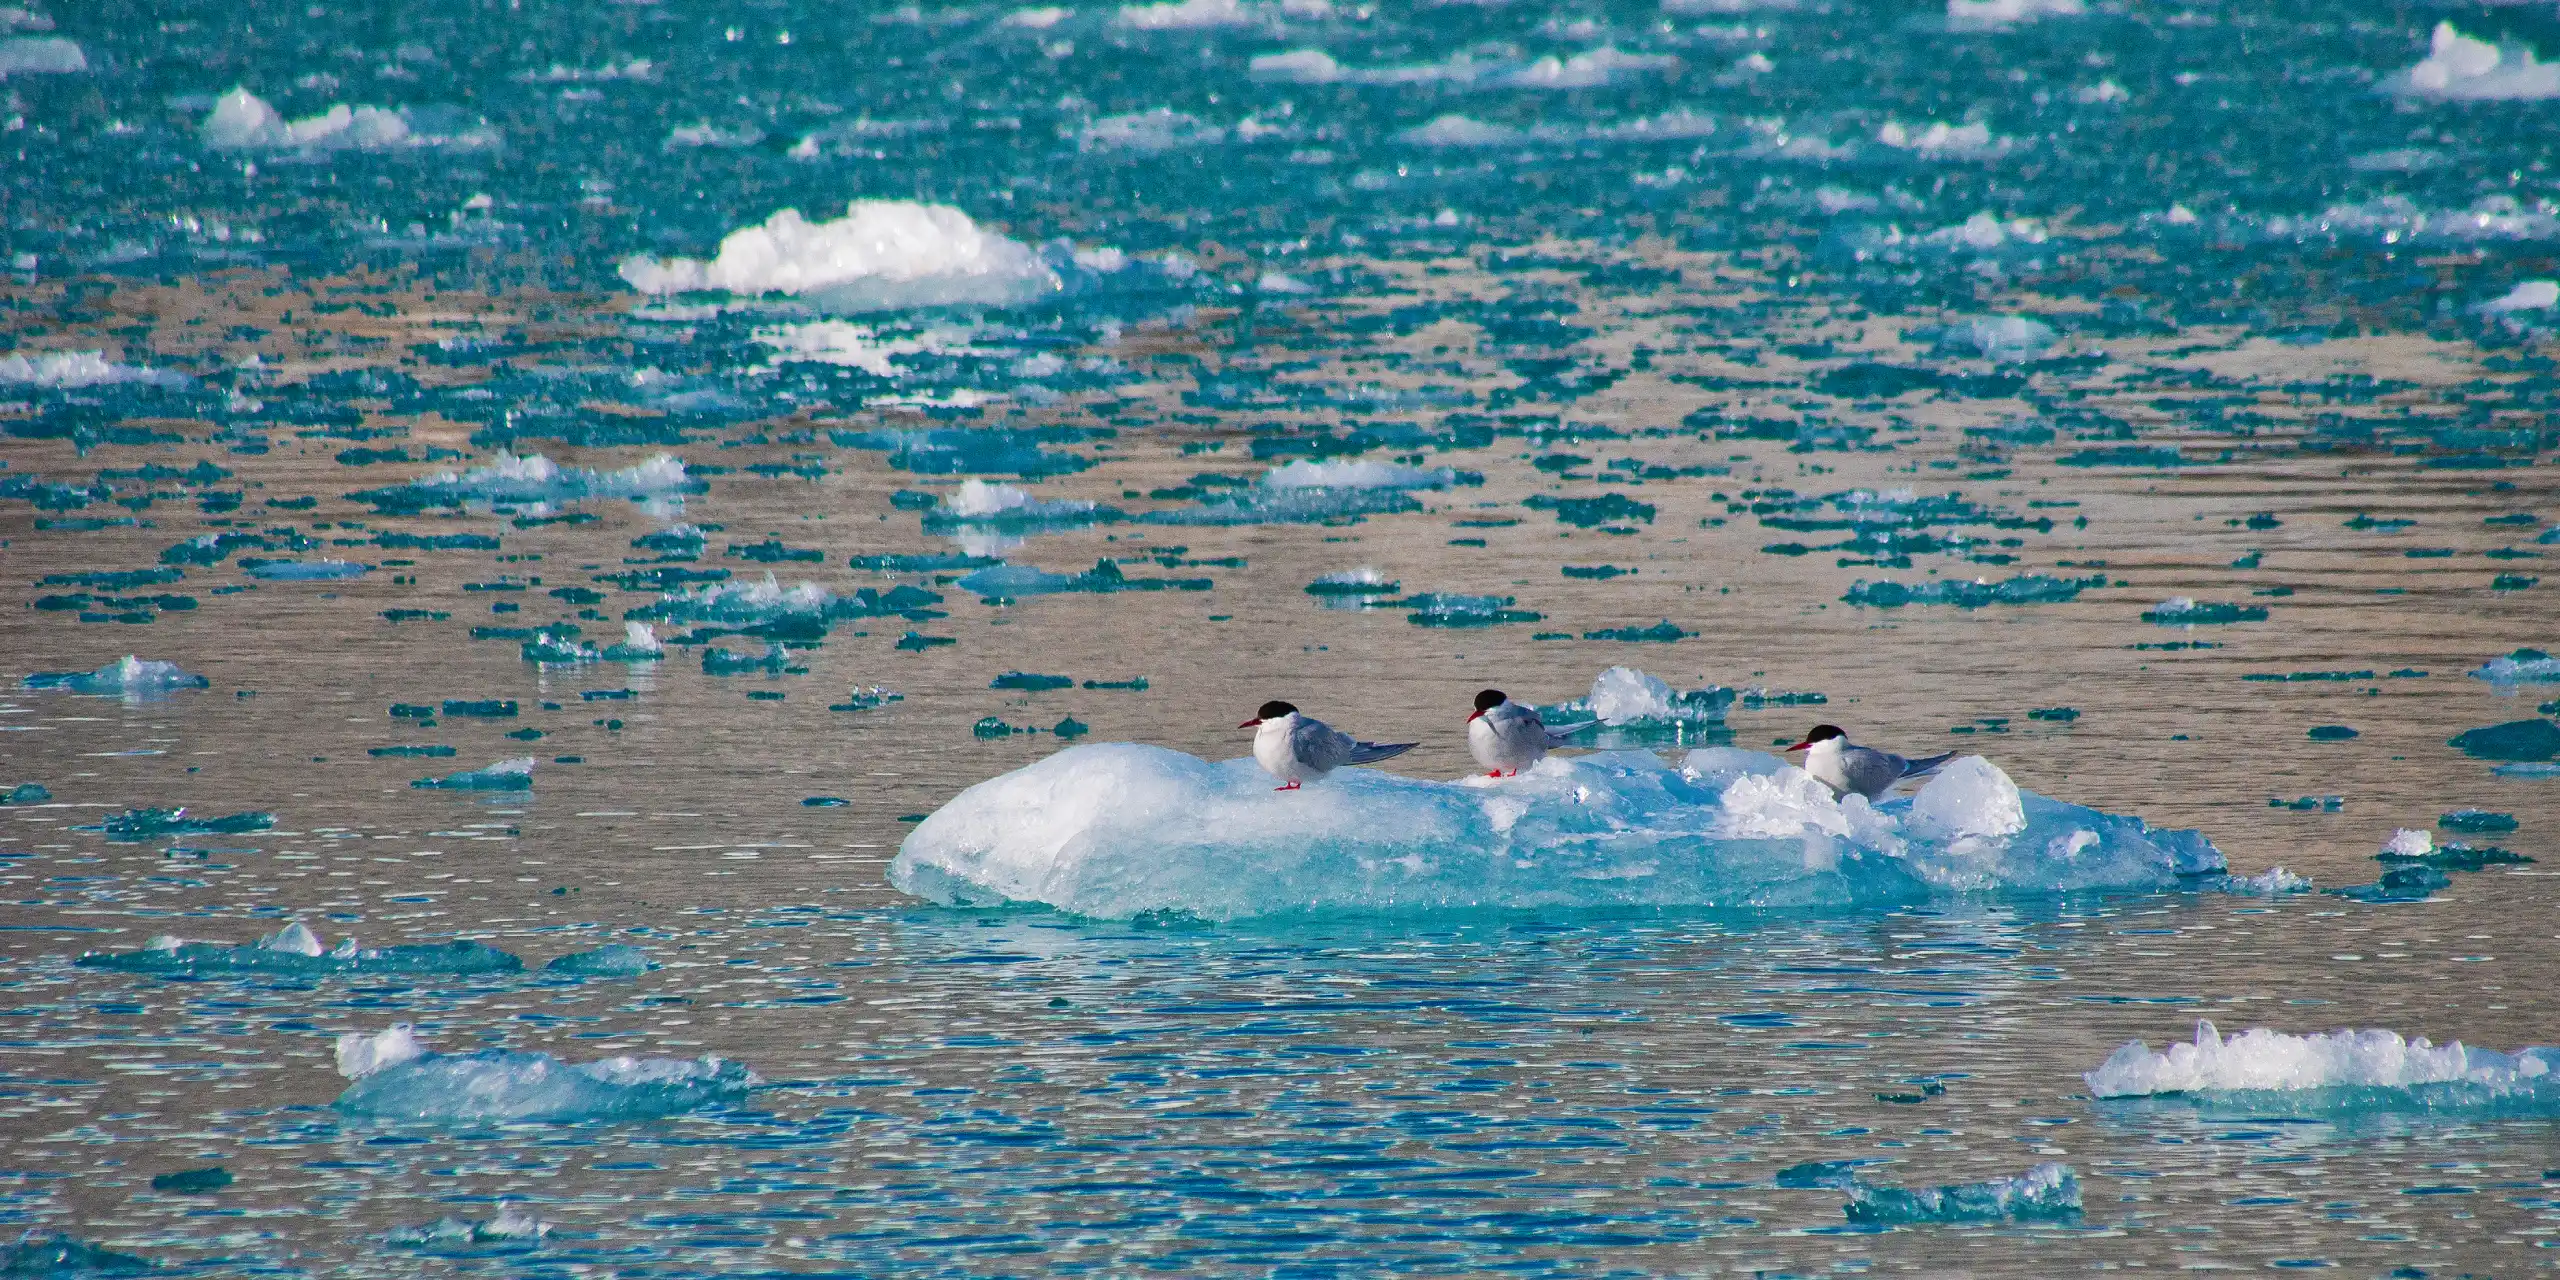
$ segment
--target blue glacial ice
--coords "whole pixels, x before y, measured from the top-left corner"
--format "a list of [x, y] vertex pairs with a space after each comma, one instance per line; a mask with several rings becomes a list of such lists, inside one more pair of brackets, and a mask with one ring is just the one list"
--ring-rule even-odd
[[308, 561], [249, 557], [239, 561], [240, 568], [251, 577], [269, 581], [342, 581], [360, 577], [372, 570], [372, 565], [331, 558]]
[[457, 772], [440, 778], [421, 778], [410, 783], [413, 788], [428, 790], [491, 792], [530, 791], [533, 785], [534, 756], [522, 756], [495, 762], [482, 769]]
[[102, 819], [99, 823], [80, 826], [73, 829], [103, 833], [112, 842], [141, 842], [172, 835], [213, 834], [240, 834], [271, 829], [275, 823], [274, 814], [261, 811], [247, 811], [211, 818], [192, 816], [184, 806], [172, 809], [148, 807], [126, 810]]
[[2497, 686], [2510, 686], [2527, 683], [2560, 683], [2560, 659], [2541, 649], [2526, 647], [2492, 659], [2467, 674]]
[[43, 672], [30, 675], [22, 683], [27, 690], [58, 690], [87, 695], [113, 695], [135, 700], [164, 696], [174, 691], [209, 688], [210, 681], [206, 677], [184, 671], [174, 662], [142, 660], [129, 654], [92, 672]]
[[2179, 1096], [2225, 1099], [2256, 1107], [2334, 1111], [2478, 1111], [2545, 1113], [2560, 1111], [2560, 1049], [2533, 1046], [2508, 1053], [2469, 1047], [2458, 1041], [2442, 1046], [2379, 1029], [2297, 1035], [2259, 1027], [2225, 1039], [2210, 1021], [2198, 1021], [2192, 1042], [2172, 1043], [2156, 1054], [2142, 1040], [2130, 1041], [2083, 1078], [2098, 1099]]
[[1039, 903], [1102, 919], [1170, 912], [1214, 919], [1305, 913], [1634, 905], [1780, 909], [1904, 901], [1939, 893], [2168, 888], [2223, 869], [2222, 856], [2202, 837], [2021, 792], [1992, 764], [1975, 756], [1952, 764], [1908, 801], [1840, 801], [1803, 771], [1762, 753], [1721, 748], [1690, 752], [1677, 769], [1641, 751], [1549, 758], [1516, 779], [1441, 782], [1348, 768], [1301, 792], [1278, 793], [1249, 758], [1216, 763], [1153, 746], [1121, 743], [1076, 746], [966, 790], [911, 831], [889, 871], [895, 888], [942, 904]]
[[727, 1105], [741, 1100], [761, 1080], [741, 1064], [710, 1056], [693, 1059], [618, 1057], [573, 1064], [543, 1053], [499, 1049], [447, 1055], [426, 1050], [405, 1023], [375, 1035], [342, 1034], [337, 1047], [339, 1071], [353, 1081], [332, 1104], [343, 1114], [374, 1119], [434, 1122], [534, 1122], [625, 1121], [665, 1117]]
[[682, 495], [701, 490], [680, 459], [664, 452], [631, 467], [610, 471], [561, 466], [542, 454], [518, 455], [501, 450], [490, 464], [461, 472], [445, 470], [403, 485], [359, 492], [349, 497], [394, 514], [471, 504], [534, 506], [618, 498], [652, 502], [679, 500]]
[[1615, 666], [1598, 673], [1586, 695], [1541, 710], [1542, 719], [1551, 726], [1597, 720], [1598, 726], [1577, 742], [1581, 745], [1636, 746], [1680, 743], [1696, 735], [1721, 731], [1727, 713], [1738, 699], [1737, 691], [1720, 686], [1684, 691], [1674, 690], [1667, 682], [1633, 667]]
[[2070, 1166], [2051, 1162], [2037, 1164], [2021, 1174], [1981, 1182], [1912, 1189], [1873, 1183], [1852, 1176], [1841, 1186], [1849, 1198], [1843, 1209], [1852, 1222], [1893, 1225], [1938, 1224], [2072, 1219], [2082, 1212], [2082, 1200], [2078, 1179]]
[[584, 978], [590, 977], [607, 978], [634, 977], [647, 973], [656, 967], [642, 949], [625, 944], [608, 944], [591, 950], [563, 954], [546, 963], [541, 971], [548, 975]]
[[240, 973], [307, 975], [440, 974], [501, 974], [519, 971], [523, 964], [517, 956], [475, 941], [457, 940], [446, 943], [364, 948], [351, 936], [332, 948], [298, 920], [253, 944], [241, 945], [186, 941], [164, 935], [136, 952], [88, 952], [76, 962], [81, 967], [122, 972], [173, 975]]

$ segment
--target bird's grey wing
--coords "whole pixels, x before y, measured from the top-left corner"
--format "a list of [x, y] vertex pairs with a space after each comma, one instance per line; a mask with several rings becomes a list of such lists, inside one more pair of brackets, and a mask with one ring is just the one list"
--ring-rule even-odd
[[1546, 741], [1549, 746], [1562, 745], [1573, 736], [1600, 723], [1597, 719], [1558, 726], [1541, 726]]
[[1933, 772], [1955, 758], [1958, 753], [1950, 752], [1918, 760], [1908, 760], [1896, 758], [1901, 770], [1900, 778], [1919, 777]]
[[1356, 745], [1348, 736], [1319, 721], [1303, 720], [1293, 732], [1293, 747], [1300, 760], [1318, 772], [1329, 771], [1349, 761]]
[[1368, 764], [1400, 755], [1414, 747], [1418, 743], [1385, 744], [1365, 742], [1352, 742], [1346, 762], [1353, 764]]
[[1879, 796], [1894, 783], [1902, 778], [1905, 761], [1893, 754], [1867, 748], [1852, 748], [1843, 752], [1841, 758], [1842, 772], [1852, 791], [1871, 797]]

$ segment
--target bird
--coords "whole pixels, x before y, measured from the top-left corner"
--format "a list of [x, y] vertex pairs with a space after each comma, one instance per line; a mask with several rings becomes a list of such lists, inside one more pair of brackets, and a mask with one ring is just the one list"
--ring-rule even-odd
[[1565, 726], [1548, 727], [1535, 708], [1509, 700], [1500, 689], [1480, 690], [1467, 721], [1468, 746], [1475, 759], [1489, 770], [1487, 777], [1517, 776], [1522, 770], [1536, 765], [1552, 747], [1563, 745], [1566, 740], [1595, 721], [1587, 721]]
[[1836, 799], [1853, 792], [1871, 801], [1880, 799], [1901, 781], [1930, 774], [1955, 757], [1953, 752], [1914, 761], [1877, 749], [1854, 745], [1839, 727], [1823, 723], [1810, 730], [1803, 740], [1785, 749], [1789, 752], [1806, 750], [1805, 771], [1831, 789]]
[[1279, 791], [1299, 790], [1304, 781], [1320, 779], [1345, 764], [1367, 764], [1388, 759], [1410, 750], [1417, 743], [1383, 744], [1359, 741], [1299, 712], [1291, 703], [1275, 700], [1263, 703], [1254, 717], [1241, 723], [1238, 728], [1257, 728], [1253, 751], [1257, 763], [1282, 782]]

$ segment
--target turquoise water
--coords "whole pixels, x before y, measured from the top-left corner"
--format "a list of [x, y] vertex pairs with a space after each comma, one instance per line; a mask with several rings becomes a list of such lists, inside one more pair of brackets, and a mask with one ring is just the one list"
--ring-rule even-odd
[[[2359, 1027], [2508, 1053], [2557, 1041], [2548, 863], [2560, 753], [2554, 590], [2555, 137], [2560, 21], [2524, 6], [1742, 4], [1190, 4], [1119, 9], [772, 4], [74, 5], [0, 11], [0, 583], [1, 1271], [108, 1275], [138, 1258], [187, 1274], [2054, 1274], [2106, 1264], [2509, 1276], [2552, 1269], [2558, 1158], [2543, 1062], [2299, 1039]], [[1948, 788], [1872, 809], [1805, 790], [1765, 757], [1822, 721], [1909, 755], [1980, 754]], [[1247, 754], [1237, 722], [1274, 697], [1410, 755], [1276, 797], [1247, 766], [1192, 766]], [[1463, 717], [1482, 687], [1605, 725], [1532, 778], [1471, 783]], [[2203, 1019], [2244, 1040], [2221, 1084], [2121, 1096], [2086, 1079], [2131, 1039], [2176, 1050]]]

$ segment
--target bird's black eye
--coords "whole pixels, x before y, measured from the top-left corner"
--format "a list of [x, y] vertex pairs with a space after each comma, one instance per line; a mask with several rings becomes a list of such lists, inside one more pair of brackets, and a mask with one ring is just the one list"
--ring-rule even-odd
[[1501, 690], [1487, 689], [1479, 692], [1474, 701], [1474, 709], [1479, 712], [1487, 711], [1506, 702], [1508, 698]]
[[1257, 718], [1265, 720], [1279, 719], [1296, 713], [1297, 709], [1292, 704], [1275, 700], [1263, 703], [1256, 714]]

